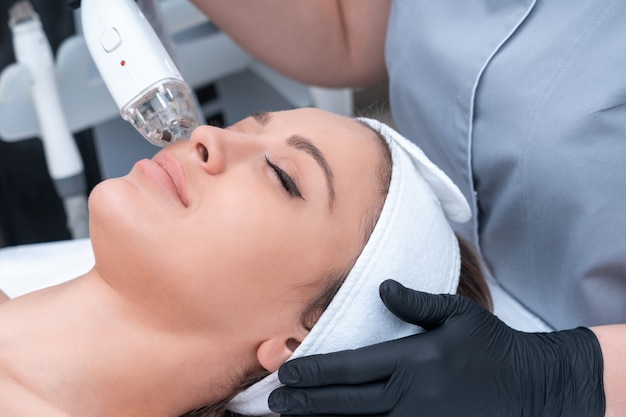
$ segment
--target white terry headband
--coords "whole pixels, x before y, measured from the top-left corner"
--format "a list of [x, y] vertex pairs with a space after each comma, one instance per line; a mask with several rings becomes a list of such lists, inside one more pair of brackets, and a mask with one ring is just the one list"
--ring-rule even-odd
[[[379, 296], [379, 285], [390, 277], [410, 288], [432, 293], [456, 293], [460, 271], [460, 254], [457, 240], [447, 220], [465, 223], [471, 216], [469, 205], [457, 187], [417, 146], [386, 125], [376, 120], [361, 118], [357, 120], [367, 124], [384, 136], [390, 147], [393, 164], [390, 187], [378, 220], [368, 241], [342, 286], [312, 329], [292, 355], [291, 359], [303, 356], [357, 348], [418, 333], [420, 329], [397, 318], [386, 309]], [[276, 371], [237, 395], [228, 405], [227, 409], [240, 414], [253, 416], [274, 415], [267, 406], [270, 393], [281, 385]]]

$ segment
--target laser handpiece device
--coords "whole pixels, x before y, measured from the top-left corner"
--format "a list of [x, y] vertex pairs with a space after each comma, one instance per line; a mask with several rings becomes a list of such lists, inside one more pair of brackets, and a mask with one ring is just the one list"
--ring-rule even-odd
[[193, 129], [198, 126], [198, 116], [192, 91], [186, 83], [150, 23], [133, 0], [81, 0], [80, 4], [83, 33], [89, 51], [106, 85], [118, 107], [123, 119], [131, 123], [142, 136], [155, 145], [165, 146], [181, 139], [189, 138]]

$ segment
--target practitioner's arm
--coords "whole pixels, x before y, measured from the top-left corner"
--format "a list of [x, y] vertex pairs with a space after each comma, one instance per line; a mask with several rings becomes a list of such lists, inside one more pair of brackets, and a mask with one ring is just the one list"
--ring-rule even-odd
[[0, 288], [0, 303], [10, 300], [10, 299], [6, 293], [4, 293]]
[[384, 45], [391, 0], [306, 0], [302, 1], [282, 0], [192, 0], [208, 17], [235, 41], [259, 60], [287, 75], [306, 83], [332, 87], [368, 85], [385, 77]]

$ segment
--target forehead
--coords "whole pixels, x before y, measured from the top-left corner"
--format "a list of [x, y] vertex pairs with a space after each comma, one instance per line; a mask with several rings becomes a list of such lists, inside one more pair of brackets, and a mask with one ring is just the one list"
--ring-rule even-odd
[[315, 108], [304, 108], [272, 113], [266, 121], [271, 117], [273, 128], [283, 130], [287, 133], [302, 135], [310, 139], [326, 154], [327, 158], [332, 159], [336, 156], [340, 162], [346, 162], [352, 159], [351, 156], [357, 155], [368, 159], [377, 158], [380, 147], [374, 131], [353, 119]]

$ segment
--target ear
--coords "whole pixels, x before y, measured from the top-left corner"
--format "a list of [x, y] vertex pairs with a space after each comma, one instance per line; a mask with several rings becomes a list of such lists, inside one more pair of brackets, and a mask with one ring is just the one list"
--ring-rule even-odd
[[277, 337], [268, 339], [261, 343], [257, 350], [257, 360], [264, 369], [270, 372], [275, 372], [289, 359], [295, 350], [300, 344], [304, 337], [304, 335], [298, 338], [292, 337], [287, 338], [281, 337]]

